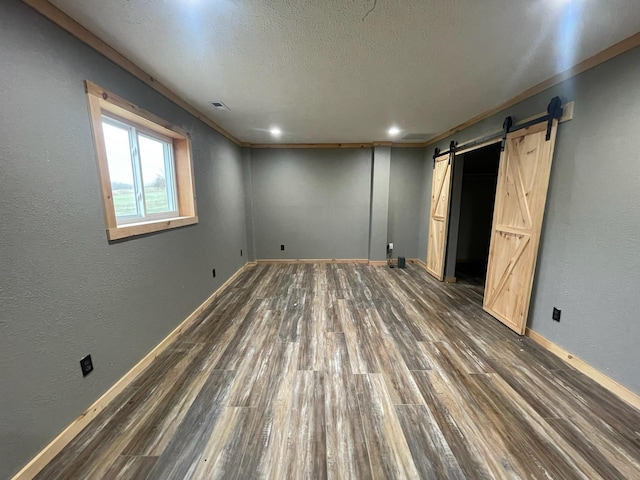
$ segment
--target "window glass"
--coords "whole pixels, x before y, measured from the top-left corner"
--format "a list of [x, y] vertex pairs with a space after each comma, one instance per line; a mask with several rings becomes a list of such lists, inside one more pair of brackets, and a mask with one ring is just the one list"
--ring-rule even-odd
[[147, 214], [170, 212], [175, 211], [175, 202], [173, 196], [173, 164], [170, 144], [142, 134], [138, 136], [138, 141], [140, 152], [140, 159], [144, 189], [145, 206]]
[[134, 173], [131, 155], [132, 151], [130, 141], [129, 129], [121, 127], [107, 121], [103, 121], [103, 128], [114, 205], [116, 217], [139, 216], [138, 205], [136, 199]]

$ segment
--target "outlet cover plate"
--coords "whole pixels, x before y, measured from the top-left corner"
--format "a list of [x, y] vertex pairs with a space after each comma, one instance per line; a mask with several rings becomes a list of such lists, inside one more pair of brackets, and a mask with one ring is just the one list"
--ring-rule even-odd
[[87, 355], [80, 360], [81, 369], [82, 371], [83, 377], [85, 377], [90, 373], [93, 371], [93, 366], [92, 362], [91, 355]]

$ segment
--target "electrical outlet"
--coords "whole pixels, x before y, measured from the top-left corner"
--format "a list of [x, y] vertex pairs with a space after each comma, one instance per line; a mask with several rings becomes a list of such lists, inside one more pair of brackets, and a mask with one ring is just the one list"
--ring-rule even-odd
[[285, 248], [284, 244], [281, 244], [280, 248], [282, 252], [283, 251], [284, 251]]
[[561, 310], [558, 309], [554, 307], [553, 309], [552, 318], [554, 320], [558, 322], [560, 322], [561, 314]]
[[212, 270], [212, 275], [214, 279], [216, 276], [216, 272], [215, 268], [213, 269]]
[[93, 371], [93, 366], [92, 362], [91, 355], [87, 355], [80, 360], [81, 369], [82, 371], [83, 377], [85, 377], [90, 373]]

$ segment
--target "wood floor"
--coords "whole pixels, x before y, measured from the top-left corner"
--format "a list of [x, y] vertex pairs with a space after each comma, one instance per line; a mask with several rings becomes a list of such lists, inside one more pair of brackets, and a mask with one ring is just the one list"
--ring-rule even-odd
[[350, 264], [272, 264], [248, 268], [174, 345], [164, 353], [43, 470], [37, 479], [199, 479], [446, 478], [640, 479], [640, 413], [526, 338], [520, 338], [481, 310], [481, 291], [474, 285], [437, 283], [419, 266], [409, 265], [406, 270]]

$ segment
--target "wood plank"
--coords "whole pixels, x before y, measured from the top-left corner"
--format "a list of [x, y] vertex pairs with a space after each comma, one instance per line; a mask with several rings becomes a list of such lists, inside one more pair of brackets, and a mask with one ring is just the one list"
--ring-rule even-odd
[[197, 216], [191, 216], [187, 217], [176, 217], [159, 221], [142, 222], [137, 224], [129, 224], [118, 226], [108, 227], [107, 232], [109, 240], [119, 240], [133, 236], [147, 234], [169, 229], [182, 227], [197, 224], [199, 220]]
[[380, 320], [388, 331], [395, 347], [409, 370], [427, 370], [431, 368], [431, 365], [410, 328], [404, 320], [405, 316], [402, 312], [402, 307], [396, 303], [394, 307], [390, 301], [380, 298], [374, 301]]
[[427, 479], [438, 479], [442, 478], [453, 479], [462, 479], [466, 478], [438, 425], [430, 411], [423, 405], [399, 405], [395, 408], [420, 477]]
[[458, 397], [455, 391], [448, 387], [446, 383], [437, 371], [413, 371], [412, 375], [421, 391], [426, 403], [464, 475], [467, 478], [490, 479], [507, 477], [504, 469], [510, 470], [509, 461], [496, 460], [496, 456], [500, 456], [503, 451], [500, 444], [493, 442], [490, 426], [485, 425], [480, 421], [475, 413], [478, 407], [473, 400], [466, 404], [464, 396]]
[[104, 475], [103, 480], [136, 480], [146, 478], [149, 473], [157, 461], [157, 457], [149, 456], [119, 456], [108, 471]]
[[[361, 338], [375, 346], [377, 366], [377, 371], [381, 372], [385, 381], [391, 399], [394, 404], [423, 404], [423, 399], [415, 382], [397, 347], [392, 340], [389, 334], [381, 328], [382, 322], [376, 309], [366, 310], [366, 314], [370, 321], [362, 331]], [[421, 351], [417, 346], [413, 351]], [[378, 328], [370, 328], [374, 324]]]
[[219, 418], [212, 430], [209, 438], [203, 448], [201, 460], [190, 477], [194, 479], [217, 478], [235, 478], [237, 471], [237, 466], [241, 464], [245, 452], [242, 447], [243, 439], [241, 433], [253, 413], [253, 409], [238, 407], [227, 407], [222, 410]]
[[583, 460], [571, 445], [567, 442], [510, 387], [496, 374], [471, 375], [467, 386], [470, 392], [479, 399], [479, 405], [514, 460], [513, 465], [521, 477], [528, 476], [535, 478], [584, 478], [593, 479], [599, 477], [589, 464]]
[[328, 309], [323, 295], [314, 295], [312, 299], [305, 304], [304, 316], [302, 320], [300, 340], [300, 347], [298, 365], [298, 370], [312, 370], [319, 371], [323, 369], [325, 361], [326, 339], [325, 333], [328, 331], [327, 313]]
[[[296, 382], [297, 371], [295, 367], [295, 362], [291, 361], [278, 377], [277, 387], [274, 387], [270, 396], [270, 400], [255, 408], [243, 436], [246, 447], [243, 448], [246, 453], [239, 469], [237, 478], [241, 480], [247, 478], [283, 478], [284, 463], [282, 459], [286, 456], [289, 446], [289, 422], [291, 418], [291, 408]], [[288, 342], [286, 347], [291, 349], [290, 359], [297, 358], [297, 344]]]
[[396, 478], [400, 479], [409, 478], [418, 478], [418, 472], [414, 463], [413, 458], [381, 374], [363, 374], [356, 376], [355, 382], [367, 447], [371, 464], [372, 478]]
[[278, 476], [273, 478], [309, 478], [320, 479], [327, 478], [324, 385], [324, 376], [323, 372], [299, 371], [296, 375], [292, 391], [292, 400], [289, 413], [288, 432], [288, 448], [285, 456], [281, 458], [283, 477]]
[[229, 398], [229, 405], [248, 406], [262, 406], [273, 401], [282, 385], [284, 380], [283, 373], [295, 370], [297, 357], [299, 353], [299, 345], [292, 342], [271, 341], [263, 347], [259, 356], [250, 359], [248, 364], [241, 367], [238, 372], [238, 376]]
[[326, 447], [327, 477], [332, 478], [371, 478], [371, 473], [369, 459], [361, 418], [360, 409], [356, 394], [354, 377], [350, 371], [347, 349], [343, 334], [328, 333], [326, 344], [326, 372], [324, 377], [325, 393]]
[[[196, 345], [184, 355], [185, 370], [175, 379], [157, 406], [144, 406], [149, 413], [137, 422], [134, 434], [128, 443], [122, 450], [121, 455], [131, 455], [160, 456], [171, 440], [195, 399], [200, 392], [207, 379], [209, 370], [218, 354], [213, 350], [202, 352], [203, 344]], [[166, 377], [167, 373], [161, 376]]]
[[[518, 336], [482, 310], [477, 287], [463, 280], [455, 285], [438, 282], [418, 264], [402, 271], [356, 264], [260, 264], [242, 273], [169, 347], [165, 348], [148, 368], [41, 472], [40, 478], [223, 478], [454, 478], [640, 478], [640, 412], [532, 341]], [[412, 361], [414, 352], [423, 356]]]
[[192, 404], [169, 444], [162, 453], [150, 474], [148, 478], [193, 478], [194, 473], [205, 461], [205, 447], [212, 431], [219, 419], [224, 409], [224, 403], [235, 375], [233, 371], [213, 370], [202, 389]]
[[[269, 333], [269, 323], [266, 317], [268, 310], [268, 302], [264, 301], [244, 303], [249, 309], [244, 317], [238, 320], [238, 327], [235, 331], [233, 336], [226, 344], [224, 352], [218, 362], [216, 363], [215, 368], [221, 370], [236, 370], [241, 362], [243, 361], [254, 352], [262, 347], [261, 339]], [[250, 331], [259, 338], [257, 343], [251, 335], [246, 334]]]

